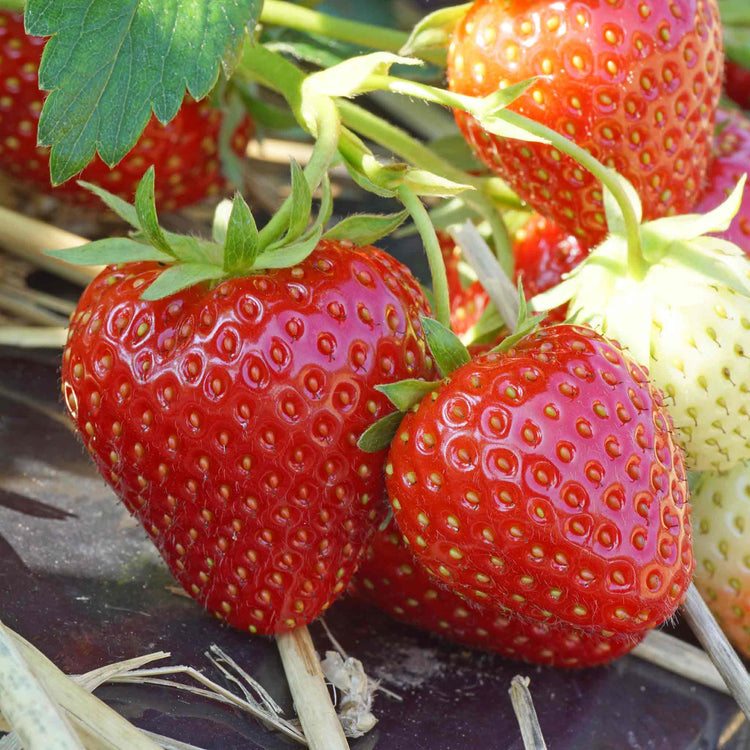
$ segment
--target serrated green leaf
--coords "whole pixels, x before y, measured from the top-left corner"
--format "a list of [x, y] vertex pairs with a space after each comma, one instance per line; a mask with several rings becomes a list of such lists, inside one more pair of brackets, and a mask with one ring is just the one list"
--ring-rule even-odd
[[309, 75], [303, 84], [303, 96], [310, 93], [334, 97], [351, 97], [367, 92], [373, 88], [367, 86], [367, 78], [373, 75], [386, 75], [393, 64], [417, 66], [424, 65], [421, 60], [401, 56], [388, 52], [373, 52], [373, 53], [357, 56], [326, 69]]
[[266, 250], [258, 255], [254, 265], [255, 269], [266, 269], [291, 267], [301, 262], [310, 255], [320, 241], [322, 234], [322, 228], [318, 228], [316, 231], [294, 244]]
[[332, 240], [348, 240], [359, 246], [369, 245], [394, 231], [409, 215], [406, 210], [396, 214], [382, 215], [364, 214], [352, 215], [343, 220], [325, 233], [324, 238]]
[[291, 164], [291, 194], [293, 199], [288, 228], [284, 238], [284, 243], [291, 243], [302, 235], [309, 223], [312, 211], [312, 193], [303, 171], [297, 162], [292, 159]]
[[[613, 194], [604, 186], [603, 191], [605, 213], [609, 232], [624, 238], [627, 233], [625, 221], [619, 205], [615, 200]], [[642, 205], [637, 192], [630, 182], [613, 170], [609, 170], [612, 178], [619, 182], [626, 194], [635, 213], [638, 224], [642, 219]]]
[[476, 189], [473, 186], [452, 181], [428, 171], [414, 168], [409, 168], [404, 175], [404, 183], [421, 196], [452, 197], [467, 191]]
[[399, 411], [403, 412], [407, 411], [422, 401], [422, 400], [439, 386], [441, 381], [427, 381], [415, 379], [409, 379], [393, 383], [376, 385], [375, 388], [385, 395], [390, 401]]
[[211, 241], [207, 241], [198, 237], [173, 233], [162, 229], [163, 234], [173, 251], [175, 256], [182, 262], [186, 262], [211, 265], [222, 266], [223, 246]]
[[99, 197], [111, 210], [136, 229], [141, 228], [134, 206], [128, 203], [117, 196], [98, 186], [79, 179], [78, 184]]
[[136, 190], [135, 201], [135, 210], [142, 233], [150, 244], [168, 254], [173, 256], [173, 252], [159, 225], [156, 210], [154, 193], [155, 171], [152, 165], [144, 174]]
[[457, 369], [471, 360], [470, 354], [465, 346], [455, 334], [436, 320], [422, 316], [420, 317], [431, 353], [441, 374], [446, 377]]
[[379, 420], [370, 426], [361, 436], [357, 444], [360, 450], [369, 453], [377, 453], [388, 448], [396, 434], [404, 416], [402, 412], [396, 411]]
[[112, 167], [133, 147], [153, 112], [165, 124], [175, 116], [187, 89], [196, 100], [205, 96], [215, 84], [222, 64], [227, 72], [235, 66], [247, 29], [255, 26], [263, 0], [100, 0], [53, 2], [49, 0], [27, 0], [25, 18], [28, 34], [52, 37], [47, 44], [39, 71], [39, 87], [52, 92], [44, 104], [37, 133], [41, 144], [52, 146], [50, 165], [52, 182], [57, 185], [82, 170], [98, 150], [104, 161]]
[[224, 276], [224, 270], [219, 266], [194, 263], [181, 263], [169, 267], [157, 277], [153, 283], [147, 287], [141, 296], [143, 300], [151, 301], [162, 299], [201, 282], [219, 279]]
[[251, 268], [258, 254], [259, 248], [258, 230], [250, 209], [241, 195], [237, 193], [234, 198], [233, 205], [228, 224], [224, 249], [224, 270], [230, 273], [234, 273]]
[[132, 239], [116, 237], [98, 240], [76, 247], [46, 251], [46, 255], [77, 265], [105, 265], [141, 261], [157, 261], [167, 263], [172, 263], [174, 258], [147, 244], [143, 244]]
[[407, 41], [400, 51], [404, 55], [418, 54], [420, 50], [440, 48], [447, 49], [454, 29], [472, 6], [472, 2], [440, 9], [427, 15], [415, 25]]

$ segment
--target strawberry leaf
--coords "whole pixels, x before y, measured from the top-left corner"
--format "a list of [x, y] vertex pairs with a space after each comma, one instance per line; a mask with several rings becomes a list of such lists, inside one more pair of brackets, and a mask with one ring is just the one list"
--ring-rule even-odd
[[78, 184], [98, 196], [111, 210], [136, 229], [141, 229], [136, 210], [133, 206], [117, 196], [98, 186], [79, 179]]
[[399, 411], [403, 412], [407, 411], [419, 403], [428, 395], [438, 387], [441, 381], [426, 381], [415, 379], [408, 379], [394, 383], [376, 385], [375, 388], [384, 394]]
[[324, 238], [331, 240], [348, 240], [359, 246], [369, 245], [394, 231], [409, 215], [406, 210], [396, 214], [382, 215], [360, 214], [347, 217], [325, 233]]
[[442, 375], [446, 377], [461, 366], [471, 361], [470, 355], [466, 347], [453, 332], [434, 319], [422, 316], [420, 319], [422, 323], [430, 350]]
[[404, 416], [402, 412], [396, 411], [379, 420], [369, 427], [361, 436], [357, 444], [360, 450], [369, 453], [377, 453], [388, 448], [396, 434]]
[[187, 89], [194, 99], [201, 99], [213, 88], [222, 64], [228, 73], [236, 64], [247, 27], [253, 28], [261, 10], [262, 0], [118, 0], [77, 0], [73, 2], [51, 2], [47, 0], [27, 0], [25, 18], [28, 34], [52, 37], [46, 46], [39, 73], [39, 87], [51, 92], [44, 105], [38, 128], [39, 143], [52, 146], [50, 162], [52, 184], [59, 184], [82, 170], [98, 150], [104, 161], [112, 167], [132, 148], [149, 120], [152, 111], [165, 124], [175, 116]]
[[55, 250], [47, 250], [46, 255], [77, 265], [104, 265], [140, 261], [157, 261], [167, 263], [174, 263], [174, 258], [149, 245], [127, 238], [116, 237], [103, 239], [75, 247]]
[[196, 263], [181, 263], [171, 266], [161, 273], [151, 285], [147, 287], [141, 296], [143, 300], [152, 301], [161, 299], [201, 282], [220, 278], [225, 274], [220, 266]]
[[174, 255], [173, 251], [159, 226], [156, 212], [154, 191], [155, 171], [152, 165], [145, 173], [138, 186], [135, 197], [135, 212], [143, 234], [147, 241], [155, 247], [170, 255]]
[[316, 247], [322, 237], [322, 228], [318, 228], [298, 242], [290, 245], [267, 250], [258, 255], [254, 265], [254, 269], [267, 269], [291, 267], [303, 261]]
[[452, 197], [468, 190], [474, 190], [472, 186], [452, 181], [425, 170], [409, 168], [404, 177], [404, 183], [414, 190], [418, 195], [427, 196], [448, 197]]
[[480, 99], [476, 110], [478, 115], [492, 117], [509, 105], [525, 92], [537, 79], [537, 77], [532, 77], [503, 88], [497, 90], [491, 94]]
[[247, 204], [241, 195], [236, 193], [226, 231], [226, 239], [224, 247], [224, 256], [223, 267], [226, 272], [232, 273], [248, 269], [252, 266], [258, 254], [259, 248], [258, 230], [251, 212]]
[[291, 160], [291, 189], [294, 200], [292, 206], [288, 229], [284, 239], [284, 243], [291, 243], [302, 235], [309, 223], [312, 205], [312, 195], [310, 187], [300, 166], [296, 161]]
[[473, 3], [467, 3], [460, 5], [452, 6], [438, 10], [422, 18], [414, 27], [406, 43], [400, 51], [403, 55], [419, 54], [420, 50], [437, 49], [447, 49], [450, 42], [453, 31], [458, 23], [466, 14]]

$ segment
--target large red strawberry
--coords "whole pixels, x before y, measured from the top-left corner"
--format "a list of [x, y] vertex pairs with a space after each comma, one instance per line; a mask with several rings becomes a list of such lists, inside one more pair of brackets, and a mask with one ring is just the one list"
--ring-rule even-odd
[[[199, 102], [187, 98], [175, 118], [165, 127], [153, 116], [137, 144], [121, 162], [111, 169], [98, 156], [80, 173], [80, 178], [95, 183], [126, 200], [132, 199], [136, 186], [149, 165], [156, 165], [161, 178], [156, 197], [160, 209], [171, 210], [197, 202], [218, 192], [223, 185], [218, 150], [222, 114], [206, 100]], [[45, 94], [39, 90], [37, 76], [45, 39], [25, 35], [22, 15], [0, 11], [0, 168], [43, 191], [65, 196], [78, 202], [92, 203], [92, 196], [71, 180], [54, 189], [50, 183], [49, 149], [37, 147], [37, 127]], [[237, 154], [243, 154], [252, 127], [246, 118], [233, 134], [232, 147]]]
[[[545, 0], [476, 0], [456, 29], [449, 50], [448, 73], [451, 90], [480, 97], [522, 80], [539, 77], [509, 108], [568, 137], [629, 180], [641, 196], [647, 219], [689, 211], [697, 200], [709, 159], [714, 114], [720, 95], [723, 59], [721, 30], [716, 0], [654, 0], [650, 2], [583, 0], [572, 4]], [[455, 113], [462, 132], [481, 159], [511, 185], [519, 196], [590, 247], [604, 238], [606, 231], [601, 185], [585, 169], [550, 145], [507, 139], [486, 132], [474, 118], [460, 111]]]
[[606, 637], [563, 626], [522, 619], [506, 611], [494, 610], [463, 599], [429, 576], [405, 546], [393, 518], [388, 526], [373, 537], [351, 587], [357, 597], [374, 605], [401, 621], [468, 646], [497, 652], [509, 658], [552, 666], [583, 667], [607, 663], [625, 654], [639, 642], [640, 636]]
[[682, 455], [672, 436], [672, 422], [646, 372], [614, 344], [588, 328], [561, 324], [537, 330], [503, 352], [491, 352], [459, 367], [402, 420], [392, 443], [386, 468], [386, 484], [396, 521], [415, 556], [430, 572], [461, 595], [486, 606], [505, 607], [531, 619], [562, 623], [598, 634], [640, 633], [667, 619], [684, 599], [693, 570], [687, 489]]
[[149, 208], [148, 179], [137, 192], [136, 211], [117, 209], [157, 246], [115, 238], [57, 254], [80, 262], [123, 251], [146, 260], [107, 267], [85, 291], [72, 318], [61, 370], [64, 401], [102, 476], [143, 525], [178, 580], [203, 606], [234, 626], [256, 633], [277, 633], [313, 620], [347, 586], [367, 542], [384, 513], [383, 454], [361, 452], [356, 441], [371, 422], [392, 409], [375, 385], [434, 374], [418, 317], [429, 309], [419, 286], [406, 267], [374, 247], [357, 248], [352, 242], [318, 240], [326, 211], [301, 238], [302, 224], [292, 216], [283, 239], [260, 250], [267, 237], [258, 234], [246, 204], [237, 196], [225, 233], [212, 242], [164, 233]]
[[[695, 213], [704, 213], [720, 205], [736, 186], [738, 182], [750, 169], [750, 120], [740, 112], [719, 109], [717, 113], [717, 133], [714, 140], [714, 149], [701, 199], [695, 209]], [[746, 188], [739, 211], [733, 220], [728, 230], [717, 235], [738, 245], [750, 257], [750, 192]]]

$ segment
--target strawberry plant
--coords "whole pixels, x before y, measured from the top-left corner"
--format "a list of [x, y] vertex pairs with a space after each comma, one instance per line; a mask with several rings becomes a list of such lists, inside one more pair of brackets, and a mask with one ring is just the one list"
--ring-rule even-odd
[[[494, 0], [476, 0], [457, 26], [450, 45], [447, 74], [452, 91], [480, 97], [529, 78], [535, 81], [511, 109], [565, 135], [634, 184], [650, 218], [689, 211], [696, 203], [709, 160], [714, 113], [719, 99], [723, 61], [721, 29], [715, 0], [661, 0], [645, 5], [621, 0], [605, 3], [593, 1], [566, 5]], [[591, 248], [606, 235], [601, 183], [553, 145], [518, 141], [492, 133], [475, 118], [460, 109], [455, 112], [461, 130], [483, 161], [500, 174], [522, 198]]]
[[[174, 118], [165, 126], [155, 118], [150, 119], [138, 141], [123, 160], [113, 167], [97, 157], [80, 172], [81, 178], [99, 185], [126, 200], [132, 199], [138, 183], [149, 165], [155, 165], [159, 171], [162, 187], [156, 193], [157, 203], [162, 210], [173, 210], [199, 201], [218, 192], [223, 185], [220, 149], [222, 113], [206, 100], [199, 102], [192, 99], [184, 102]], [[0, 90], [0, 168], [44, 192], [51, 192], [82, 203], [96, 206], [96, 199], [74, 182], [65, 182], [54, 190], [50, 178], [50, 150], [37, 145], [38, 124], [42, 108], [43, 94], [39, 89], [37, 77], [45, 40], [25, 34], [22, 15], [0, 11], [0, 47], [2, 51]], [[251, 130], [250, 121], [245, 117], [229, 135], [231, 147], [238, 156], [243, 153]]]
[[708, 473], [700, 475], [695, 484], [692, 495], [696, 567], [695, 576], [696, 585], [732, 642], [746, 657], [750, 657], [750, 597], [749, 550], [744, 536], [750, 520], [750, 472], [748, 464], [741, 463], [725, 474]]
[[404, 417], [393, 440], [386, 465], [386, 484], [395, 518], [413, 554], [429, 573], [466, 598], [491, 608], [503, 608], [532, 620], [558, 622], [601, 635], [640, 633], [666, 620], [683, 601], [693, 569], [683, 455], [672, 439], [671, 422], [658, 391], [651, 386], [646, 371], [612, 343], [587, 328], [563, 325], [509, 338], [496, 349], [471, 361], [456, 339], [429, 343], [445, 379]]

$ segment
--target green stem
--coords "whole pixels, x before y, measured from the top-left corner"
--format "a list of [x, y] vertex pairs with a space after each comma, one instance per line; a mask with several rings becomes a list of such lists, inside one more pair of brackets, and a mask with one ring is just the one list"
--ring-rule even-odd
[[398, 195], [405, 207], [409, 212], [421, 236], [426, 253], [432, 280], [436, 319], [445, 326], [450, 328], [450, 301], [445, 264], [435, 230], [428, 213], [420, 199], [413, 190], [405, 185], [399, 188]]
[[[337, 155], [341, 128], [341, 122], [334, 102], [328, 97], [321, 97], [315, 108], [317, 136], [311, 157], [304, 170], [305, 177], [312, 191], [317, 188]], [[288, 222], [293, 206], [294, 196], [290, 195], [259, 233], [259, 241], [261, 249], [278, 237]]]
[[[637, 279], [641, 279], [646, 274], [643, 256], [639, 222], [633, 205], [614, 172], [599, 162], [587, 151], [557, 132], [533, 120], [506, 109], [502, 109], [492, 112], [492, 117], [502, 120], [521, 129], [530, 134], [546, 140], [559, 150], [575, 160], [601, 182], [611, 193], [622, 213], [625, 224], [628, 253], [628, 266], [631, 274]], [[403, 79], [382, 75], [372, 75], [367, 78], [367, 88], [389, 91], [419, 98], [446, 106], [463, 109], [471, 114], [477, 115], [476, 109], [472, 110], [472, 98], [457, 95], [439, 88]]]
[[[260, 20], [263, 24], [284, 27], [315, 34], [364, 47], [399, 53], [410, 37], [407, 33], [394, 29], [335, 17], [282, 0], [265, 0]], [[445, 57], [438, 51], [425, 51], [418, 53], [421, 58], [438, 65], [445, 65]]]
[[347, 100], [339, 99], [337, 103], [344, 124], [368, 139], [386, 148], [414, 166], [437, 174], [455, 182], [469, 185], [492, 198], [498, 205], [510, 208], [522, 208], [523, 204], [513, 192], [498, 178], [484, 178], [471, 175], [455, 166], [400, 128]]
[[575, 160], [586, 169], [609, 190], [622, 213], [626, 231], [628, 268], [632, 276], [638, 280], [642, 279], [646, 273], [646, 265], [644, 261], [639, 221], [634, 208], [627, 193], [613, 171], [594, 158], [589, 152], [559, 133], [533, 120], [506, 109], [504, 109], [494, 115], [510, 124], [519, 127], [531, 134], [547, 140], [556, 148]]

